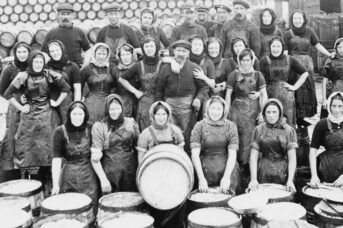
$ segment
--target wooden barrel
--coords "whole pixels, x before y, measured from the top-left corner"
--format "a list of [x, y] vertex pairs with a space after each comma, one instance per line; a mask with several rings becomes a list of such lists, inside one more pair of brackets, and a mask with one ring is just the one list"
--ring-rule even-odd
[[[2, 59], [8, 56], [9, 54], [9, 49], [4, 47], [0, 45], [0, 58]], [[2, 181], [0, 181], [0, 182], [4, 182]]]
[[228, 203], [229, 207], [233, 209], [236, 212], [240, 214], [245, 215], [255, 214], [259, 208], [267, 204], [269, 199], [264, 195], [259, 195], [252, 193], [248, 193], [237, 196], [231, 198]]
[[45, 216], [41, 217], [34, 222], [33, 228], [54, 228], [58, 227], [73, 228], [90, 228], [87, 219], [83, 218], [70, 214], [56, 214], [58, 215], [53, 215]]
[[339, 204], [339, 205], [330, 204], [330, 206], [341, 212], [338, 216], [325, 202], [321, 201], [321, 202], [317, 204], [314, 208], [314, 210], [317, 220], [317, 226], [320, 228], [334, 228], [343, 227], [343, 205]]
[[37, 29], [36, 34], [35, 32], [34, 39], [35, 43], [37, 43], [41, 45], [43, 44], [45, 37], [47, 33], [48, 32], [46, 28], [42, 27], [44, 28], [40, 27], [42, 28]]
[[13, 209], [5, 208], [7, 209], [1, 208], [0, 211], [0, 217], [1, 227], [6, 228], [31, 228], [33, 223], [32, 218], [28, 213], [22, 210], [18, 209]]
[[242, 217], [231, 210], [226, 208], [217, 208], [214, 207], [210, 208], [205, 208], [199, 209], [194, 211], [188, 215], [188, 228], [241, 228], [242, 226]]
[[269, 200], [268, 202], [270, 203], [281, 202], [289, 202], [294, 200], [294, 198], [295, 192], [287, 190], [286, 186], [278, 184], [268, 183], [264, 183], [266, 184], [259, 184], [259, 186], [257, 190], [250, 192], [253, 194], [265, 195]]
[[7, 197], [0, 197], [0, 210], [3, 209], [7, 209], [22, 210], [28, 213], [28, 215], [32, 217], [32, 213], [31, 206], [30, 202], [25, 198], [21, 197], [17, 197], [9, 196]]
[[24, 197], [28, 199], [31, 205], [32, 212], [33, 216], [38, 216], [40, 212], [41, 203], [44, 198], [42, 190], [42, 186], [41, 182], [34, 180], [27, 180], [23, 179], [21, 180], [16, 180], [5, 182], [1, 184], [0, 185], [0, 196], [9, 196]]
[[99, 199], [99, 208], [97, 217], [98, 221], [100, 221], [104, 218], [110, 214], [112, 214], [121, 211], [138, 211], [145, 212], [146, 210], [146, 204], [141, 196], [138, 192], [119, 192], [110, 194], [104, 196]]
[[19, 31], [17, 35], [17, 42], [24, 42], [30, 45], [33, 41], [34, 40], [35, 30], [32, 28], [28, 26], [24, 27], [26, 28], [22, 27], [18, 28], [18, 32]]
[[96, 26], [94, 27], [93, 27], [89, 30], [88, 34], [88, 38], [90, 42], [94, 44], [96, 43], [96, 39], [98, 34], [100, 30], [100, 27]]
[[136, 212], [117, 212], [119, 213], [111, 214], [107, 215], [103, 220], [98, 222], [98, 228], [125, 228], [129, 227], [142, 228], [153, 228], [154, 219], [149, 215], [144, 213]]
[[16, 40], [16, 33], [17, 31], [12, 28], [13, 29], [5, 28], [1, 31], [0, 38], [0, 43], [3, 47], [10, 48], [15, 44]]
[[334, 14], [329, 14], [331, 15], [325, 15], [317, 17], [316, 20], [317, 22], [319, 27], [318, 27], [320, 43], [325, 47], [328, 48], [332, 48], [335, 42], [339, 37], [339, 21], [338, 16]]
[[158, 209], [165, 210], [171, 209], [181, 204], [192, 190], [194, 182], [194, 172], [191, 160], [188, 156], [182, 149], [175, 145], [169, 144], [162, 144], [155, 147], [147, 152], [137, 170], [136, 181], [139, 191], [146, 202], [153, 207]]
[[174, 21], [170, 19], [171, 20], [166, 19], [163, 23], [162, 25], [162, 29], [165, 33], [167, 38], [169, 39], [171, 37], [172, 31], [175, 26], [175, 22]]
[[63, 214], [70, 214], [74, 215], [78, 217], [87, 219], [89, 225], [94, 221], [94, 217], [92, 203], [92, 199], [88, 196], [84, 194], [80, 193], [63, 193], [53, 196], [49, 197], [42, 202], [41, 213], [42, 216], [46, 215]]
[[296, 130], [299, 148], [297, 150], [297, 154], [296, 152], [297, 158], [297, 165], [298, 167], [305, 166], [309, 166], [309, 152], [310, 148], [309, 143], [310, 141], [308, 133], [308, 128], [306, 127], [304, 128], [297, 128]]

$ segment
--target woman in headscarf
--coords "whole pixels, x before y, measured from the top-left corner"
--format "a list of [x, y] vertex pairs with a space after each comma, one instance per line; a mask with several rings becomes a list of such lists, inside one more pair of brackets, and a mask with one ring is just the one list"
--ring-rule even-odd
[[236, 161], [239, 142], [237, 128], [234, 122], [227, 120], [228, 111], [228, 107], [223, 99], [218, 96], [213, 96], [206, 102], [206, 114], [205, 118], [196, 124], [192, 132], [191, 141], [192, 159], [197, 175], [199, 184], [198, 189], [202, 192], [207, 192], [209, 187], [214, 187], [219, 186], [224, 193], [228, 192], [235, 193], [239, 185], [239, 167], [237, 161]]
[[[231, 50], [233, 50], [232, 55], [232, 57], [228, 59], [233, 69], [236, 69], [238, 66], [238, 61], [237, 63], [238, 58], [237, 58], [239, 53], [243, 50], [247, 48], [248, 48], [248, 46], [243, 38], [241, 38], [237, 37], [239, 38], [234, 38], [231, 43]], [[255, 58], [253, 65], [253, 66], [255, 70], [259, 70], [259, 62], [257, 58]]]
[[259, 16], [260, 20], [260, 28], [261, 46], [260, 59], [265, 56], [269, 55], [270, 53], [270, 48], [269, 43], [272, 38], [276, 36], [281, 37], [282, 37], [282, 31], [278, 28], [276, 26], [276, 15], [275, 13], [272, 9], [268, 8], [264, 8], [266, 9], [262, 9]]
[[[91, 125], [88, 123], [89, 115], [87, 108], [83, 102], [79, 101], [75, 101], [68, 107], [66, 115], [66, 122], [62, 125], [56, 128], [53, 134], [53, 148], [52, 171], [53, 186], [52, 191], [52, 195], [68, 192], [76, 192], [83, 193], [91, 197], [93, 204], [93, 208], [97, 209], [98, 194], [97, 178], [91, 163], [91, 153], [90, 149], [92, 141], [91, 134]], [[64, 160], [62, 168], [62, 159]]]
[[343, 92], [343, 38], [340, 38], [335, 42], [334, 47], [336, 54], [335, 58], [328, 58], [325, 63], [322, 73], [323, 77], [322, 86], [322, 96], [323, 98], [321, 114], [321, 118], [325, 118], [328, 116], [327, 107], [327, 99], [332, 92], [337, 92], [335, 91]]
[[[317, 50], [326, 56], [330, 57], [332, 55], [326, 49], [326, 48], [321, 45], [317, 36], [313, 30], [307, 26], [307, 19], [304, 11], [296, 10], [291, 14], [290, 19], [290, 25], [291, 29], [284, 34], [285, 50], [287, 50], [287, 54], [288, 54], [294, 57], [303, 64], [306, 70], [309, 74], [304, 84], [297, 90], [295, 99], [296, 101], [296, 113], [297, 123], [298, 127], [306, 127], [310, 124], [303, 119], [306, 117], [311, 117], [317, 113], [317, 102], [314, 79], [313, 76], [314, 71], [313, 67], [313, 63], [312, 59], [309, 54], [309, 50], [311, 46], [315, 47]], [[297, 78], [297, 74], [292, 74], [289, 81], [293, 85]]]
[[253, 64], [255, 57], [253, 51], [249, 49], [244, 49], [239, 53], [237, 58], [238, 64], [238, 70], [233, 71], [229, 76], [227, 81], [226, 102], [229, 108], [229, 119], [235, 122], [237, 126], [239, 138], [239, 143], [238, 160], [244, 175], [249, 176], [249, 168], [248, 164], [249, 162], [251, 135], [258, 121], [261, 121], [261, 116], [260, 112], [262, 109], [262, 105], [267, 99], [266, 84], [265, 79], [261, 72], [254, 70]]
[[[149, 109], [154, 101], [154, 94], [156, 86], [158, 73], [161, 67], [162, 62], [160, 60], [159, 55], [160, 45], [158, 40], [154, 37], [150, 36], [145, 36], [141, 43], [141, 47], [143, 54], [143, 60], [136, 63], [131, 67], [127, 71], [121, 75], [121, 78], [119, 78], [119, 82], [139, 100], [137, 107], [137, 114], [136, 119], [139, 125], [141, 132], [150, 125]], [[136, 88], [128, 82], [133, 80], [137, 80], [140, 84], [139, 89]]]
[[[294, 184], [294, 176], [296, 168], [296, 148], [298, 148], [296, 131], [291, 126], [284, 121], [283, 116], [283, 108], [281, 103], [278, 99], [271, 98], [266, 101], [262, 109], [262, 113], [264, 120], [264, 122], [257, 126], [254, 130], [252, 136], [252, 144], [250, 158], [250, 166], [251, 180], [249, 184], [249, 190], [256, 190], [259, 183], [273, 183], [286, 185], [289, 190], [296, 191]], [[262, 156], [258, 156], [261, 152]]]
[[[291, 56], [284, 54], [284, 45], [282, 37], [275, 37], [270, 40], [269, 44], [270, 54], [262, 58], [260, 62], [260, 68], [266, 80], [268, 97], [278, 99], [282, 104], [284, 110], [284, 114], [287, 119], [287, 123], [294, 127], [296, 126], [295, 103], [294, 92], [301, 87], [301, 86], [305, 81], [308, 75], [308, 73], [298, 60]], [[294, 85], [288, 84], [288, 80], [290, 72], [294, 72], [301, 76]]]
[[[45, 64], [44, 54], [38, 50], [33, 50], [30, 54], [28, 60], [28, 67], [26, 72], [19, 72], [5, 93], [5, 97], [21, 112], [20, 122], [16, 137], [15, 151], [14, 158], [15, 166], [24, 169], [34, 167], [41, 167], [40, 171], [37, 178], [41, 180], [45, 185], [45, 179], [49, 176], [49, 172], [51, 164], [52, 154], [52, 134], [58, 123], [52, 121], [52, 107], [60, 104], [49, 99], [51, 89], [53, 85], [57, 86], [61, 91], [60, 97], [57, 100], [61, 103], [70, 90], [69, 85], [65, 82], [63, 78], [58, 78], [44, 70]], [[14, 96], [20, 92], [22, 88], [25, 92], [24, 93], [27, 98], [27, 104], [21, 105]]]
[[112, 89], [118, 84], [115, 78], [111, 76], [111, 69], [115, 66], [109, 63], [110, 53], [110, 48], [104, 43], [97, 43], [92, 47], [91, 58], [90, 63], [83, 67], [81, 71], [81, 80], [83, 91], [85, 92], [84, 88], [85, 84], [87, 85], [89, 90], [89, 94], [82, 95], [85, 97], [84, 101], [88, 109], [90, 118], [89, 119], [90, 123], [93, 123], [97, 121], [101, 121], [104, 117], [105, 102], [105, 98], [110, 94]]
[[[81, 100], [81, 77], [79, 68], [77, 64], [69, 61], [66, 51], [65, 47], [61, 41], [57, 40], [53, 40], [47, 43], [47, 52], [50, 58], [50, 60], [47, 65], [47, 69], [53, 72], [60, 74], [63, 79], [68, 83], [71, 88], [71, 92], [68, 95], [59, 106], [56, 107], [56, 110], [61, 121], [61, 123], [66, 123], [66, 115], [68, 107], [72, 102], [74, 100]], [[56, 102], [61, 93], [61, 90], [55, 87], [53, 87], [50, 94], [50, 99]]]
[[[310, 146], [310, 156], [309, 154], [311, 173], [311, 186], [318, 187], [319, 182], [324, 182], [333, 183], [334, 186], [339, 187], [343, 187], [343, 129], [343, 92], [334, 92], [328, 97], [327, 103], [328, 117], [320, 120], [316, 125], [314, 129]], [[320, 146], [322, 146], [326, 149], [317, 158], [317, 152]]]
[[140, 20], [141, 24], [141, 28], [135, 31], [139, 41], [141, 41], [143, 37], [148, 35], [153, 36], [154, 36], [158, 39], [160, 43], [162, 43], [164, 47], [163, 49], [168, 48], [169, 44], [169, 41], [164, 31], [158, 26], [156, 26], [156, 19], [155, 12], [153, 9], [149, 8], [145, 8], [141, 10]]
[[105, 98], [105, 117], [101, 122], [97, 122], [93, 125], [92, 132], [92, 145], [91, 149], [92, 155], [92, 164], [97, 175], [100, 181], [103, 194], [108, 193], [122, 191], [137, 191], [137, 187], [135, 182], [136, 170], [138, 165], [137, 158], [137, 154], [135, 149], [139, 133], [138, 127], [135, 121], [131, 118], [124, 117], [123, 108], [124, 104], [119, 96], [115, 94], [111, 94]]

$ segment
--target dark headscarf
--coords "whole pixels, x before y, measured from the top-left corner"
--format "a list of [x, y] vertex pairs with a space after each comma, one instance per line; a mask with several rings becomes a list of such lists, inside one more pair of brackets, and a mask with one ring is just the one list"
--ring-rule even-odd
[[[69, 60], [68, 59], [67, 52], [66, 54], [66, 49], [64, 45], [61, 41], [57, 40], [53, 40], [49, 42], [48, 41], [47, 48], [47, 54], [49, 55], [50, 59], [49, 63], [48, 64], [52, 69], [61, 70], [67, 65]], [[57, 61], [52, 58], [49, 48], [50, 44], [51, 46], [53, 43], [54, 45], [58, 44], [62, 51], [62, 55], [60, 60]]]
[[[278, 128], [283, 129], [286, 123], [284, 119], [283, 118], [283, 107], [280, 101], [274, 98], [269, 98], [264, 104], [262, 110], [262, 114], [265, 121], [267, 127], [274, 128]], [[273, 124], [268, 123], [265, 115], [267, 107], [271, 105], [275, 105], [279, 110], [279, 118], [277, 122]]]
[[44, 74], [44, 66], [40, 72], [36, 72], [34, 71], [32, 66], [33, 64], [33, 59], [35, 58], [39, 55], [41, 56], [44, 62], [45, 62], [45, 58], [43, 52], [39, 50], [34, 50], [30, 52], [28, 59], [28, 65], [27, 72], [32, 76], [39, 76]]
[[[163, 129], [167, 128], [169, 125], [172, 113], [171, 108], [166, 102], [160, 101], [156, 101], [158, 102], [153, 103], [150, 108], [149, 110], [149, 114], [152, 126], [156, 129], [162, 130]], [[157, 123], [156, 122], [154, 117], [156, 113], [160, 108], [163, 108], [166, 112], [168, 115], [168, 117], [164, 125], [162, 126]]]
[[[305, 34], [306, 30], [307, 22], [308, 22], [305, 12], [300, 10], [296, 10], [291, 14], [290, 18], [290, 22], [291, 28], [295, 35], [297, 35], [301, 36]], [[295, 13], [299, 13], [303, 15], [304, 21], [304, 22], [300, 28], [295, 27], [293, 23], [293, 17]]]
[[[273, 34], [276, 28], [276, 24], [275, 23], [276, 19], [276, 15], [274, 11], [273, 10], [269, 8], [262, 9], [259, 16], [260, 20], [260, 29], [261, 33], [268, 35]], [[271, 23], [269, 25], [265, 25], [263, 22], [263, 16], [266, 11], [267, 11], [271, 14], [272, 18]]]
[[273, 56], [271, 52], [270, 51], [269, 57], [272, 59], [282, 59], [284, 57], [284, 53], [285, 45], [283, 39], [280, 37], [277, 36], [273, 38], [269, 41], [269, 47], [271, 50], [271, 46], [274, 41], [278, 41], [281, 42], [282, 46], [282, 51], [279, 56]]
[[22, 62], [19, 60], [16, 54], [17, 49], [21, 47], [23, 47], [27, 49], [29, 54], [31, 51], [31, 47], [25, 42], [19, 42], [13, 47], [14, 55], [14, 65], [21, 71], [25, 71], [28, 67], [28, 57], [26, 61]]
[[[208, 39], [206, 43], [206, 51], [207, 55], [212, 61], [215, 65], [219, 63], [220, 62], [222, 58], [222, 54], [223, 46], [221, 42], [218, 38], [214, 37], [212, 37]], [[220, 49], [218, 56], [214, 57], [210, 56], [209, 53], [208, 49], [210, 44], [215, 42], [219, 43]]]
[[237, 55], [234, 51], [234, 48], [233, 48], [236, 43], [242, 41], [245, 46], [245, 48], [248, 48], [248, 46], [243, 38], [236, 37], [238, 38], [234, 38], [231, 43], [231, 48], [232, 56], [235, 62], [237, 61]]
[[114, 120], [110, 117], [109, 110], [111, 103], [116, 101], [119, 104], [123, 107], [123, 103], [119, 95], [115, 94], [111, 94], [107, 96], [105, 100], [105, 122], [107, 123], [108, 127], [109, 130], [113, 132], [120, 128], [123, 125], [124, 121], [124, 114], [122, 110], [122, 112], [118, 118], [119, 119]]
[[[67, 120], [65, 124], [66, 128], [69, 132], [82, 131], [86, 129], [89, 118], [89, 114], [88, 110], [86, 106], [83, 102], [79, 101], [75, 101], [69, 105], [66, 116]], [[71, 113], [76, 107], [80, 108], [84, 111], [85, 115], [82, 125], [77, 127], [72, 124], [71, 119]]]
[[142, 16], [144, 13], [148, 13], [152, 15], [153, 19], [151, 25], [148, 27], [146, 27], [141, 24], [141, 29], [143, 30], [147, 30], [154, 26], [155, 21], [156, 23], [156, 18], [154, 10], [150, 8], [145, 8], [143, 9], [142, 10], [140, 16], [140, 21], [142, 21]]
[[201, 36], [200, 36], [196, 34], [192, 36], [191, 36], [189, 40], [189, 41], [192, 45], [192, 41], [195, 39], [200, 39], [202, 41], [203, 45], [203, 52], [199, 55], [194, 54], [191, 49], [190, 53], [189, 60], [199, 65], [200, 65], [201, 61], [206, 57], [206, 50], [205, 52], [206, 47], [204, 41]]
[[[143, 62], [149, 65], [154, 65], [158, 63], [159, 59], [160, 43], [158, 39], [154, 36], [149, 35], [145, 36], [144, 36], [141, 41], [141, 48], [144, 56], [143, 57]], [[154, 57], [150, 57], [146, 55], [144, 48], [144, 44], [151, 42], [152, 41], [154, 42], [156, 46], [156, 50], [155, 55]]]

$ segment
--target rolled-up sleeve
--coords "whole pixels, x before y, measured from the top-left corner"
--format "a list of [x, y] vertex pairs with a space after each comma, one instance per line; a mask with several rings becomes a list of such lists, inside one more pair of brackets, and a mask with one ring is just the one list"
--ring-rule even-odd
[[190, 147], [193, 149], [194, 148], [201, 148], [201, 142], [202, 121], [197, 123], [196, 124], [193, 129], [191, 135], [190, 143]]
[[289, 151], [289, 150], [298, 148], [297, 137], [297, 135], [295, 129], [291, 127], [287, 128], [287, 151]]
[[239, 140], [237, 127], [235, 123], [230, 121], [230, 123], [228, 125], [228, 130], [227, 128], [228, 136], [228, 149], [231, 150], [236, 150], [236, 152], [239, 148]]
[[104, 149], [105, 145], [105, 131], [103, 123], [97, 122], [93, 125], [92, 130], [92, 147], [95, 148], [102, 150]]
[[251, 142], [251, 148], [256, 150], [258, 151], [260, 150], [259, 143], [259, 134], [258, 127], [254, 127], [256, 128], [253, 130]]

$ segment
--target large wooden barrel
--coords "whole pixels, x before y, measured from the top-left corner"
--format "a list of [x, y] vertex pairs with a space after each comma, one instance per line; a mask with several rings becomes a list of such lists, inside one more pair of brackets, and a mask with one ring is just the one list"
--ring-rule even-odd
[[34, 39], [35, 43], [37, 43], [41, 45], [43, 44], [45, 37], [47, 33], [48, 32], [46, 28], [43, 27], [42, 29], [42, 27], [38, 29], [37, 30], [35, 34]]
[[18, 42], [24, 42], [28, 44], [28, 45], [32, 44], [33, 40], [34, 40], [35, 30], [34, 28], [27, 26], [25, 28], [23, 27], [18, 28], [17, 41]]
[[325, 15], [317, 17], [316, 20], [318, 24], [318, 28], [320, 43], [325, 47], [328, 49], [333, 48], [335, 42], [339, 37], [340, 33], [339, 26], [339, 22], [338, 15], [332, 14], [328, 15]]
[[154, 219], [150, 216], [148, 214], [137, 212], [117, 212], [119, 213], [111, 214], [107, 215], [103, 220], [98, 222], [98, 228], [125, 228], [129, 227], [142, 228], [153, 228]]
[[0, 29], [1, 31], [0, 38], [0, 42], [1, 46], [8, 48], [10, 48], [15, 44], [16, 40], [17, 31], [12, 27], [12, 29], [6, 28]]
[[169, 144], [162, 144], [155, 147], [147, 152], [137, 170], [136, 181], [139, 191], [146, 202], [153, 207], [162, 210], [168, 210], [174, 208], [182, 203], [187, 197], [192, 190], [194, 182], [194, 172], [191, 160], [188, 156], [182, 149], [175, 145]]
[[31, 228], [33, 223], [32, 218], [28, 213], [22, 210], [18, 209], [0, 208], [0, 226], [3, 228]]
[[[321, 200], [314, 208], [315, 213], [317, 220], [317, 226], [320, 228], [334, 228], [343, 227], [343, 205], [339, 204], [331, 204], [330, 202], [330, 207], [326, 202], [322, 201]], [[334, 211], [333, 211], [331, 207], [332, 207], [337, 211], [341, 213], [338, 214]]]
[[55, 228], [60, 227], [69, 228], [90, 228], [87, 219], [76, 216], [71, 214], [58, 214], [54, 215], [44, 216], [36, 220], [33, 226], [33, 228]]
[[28, 199], [31, 205], [32, 212], [33, 216], [38, 216], [40, 212], [41, 203], [44, 198], [42, 190], [42, 186], [41, 182], [34, 180], [26, 180], [22, 179], [24, 180], [16, 180], [5, 182], [1, 184], [0, 185], [0, 196], [9, 196], [24, 197]]
[[22, 210], [26, 212], [32, 217], [32, 213], [31, 206], [30, 202], [25, 198], [21, 197], [17, 197], [10, 196], [6, 197], [0, 197], [0, 210], [3, 209], [7, 209]]
[[[8, 56], [9, 54], [9, 49], [4, 47], [0, 45], [0, 58], [2, 59]], [[0, 182], [4, 182], [2, 181], [0, 181]]]
[[241, 228], [242, 226], [242, 217], [231, 210], [226, 208], [222, 208], [218, 207], [218, 208], [213, 207], [211, 208], [205, 208], [199, 209], [194, 211], [188, 215], [188, 228]]
[[96, 39], [98, 34], [100, 30], [100, 27], [96, 26], [94, 26], [89, 30], [88, 34], [88, 38], [90, 42], [94, 44], [96, 43]]
[[121, 211], [138, 211], [145, 212], [146, 208], [146, 204], [141, 196], [138, 192], [117, 192], [115, 193], [109, 194], [104, 196], [99, 199], [99, 208], [97, 217], [98, 221], [100, 221], [109, 214], [112, 214]]
[[94, 217], [92, 203], [92, 199], [88, 196], [84, 194], [80, 193], [63, 193], [53, 196], [49, 197], [42, 202], [41, 212], [41, 216], [48, 215], [60, 214], [75, 215], [73, 216], [87, 219], [89, 225], [94, 221]]

